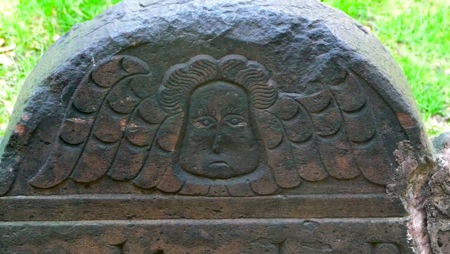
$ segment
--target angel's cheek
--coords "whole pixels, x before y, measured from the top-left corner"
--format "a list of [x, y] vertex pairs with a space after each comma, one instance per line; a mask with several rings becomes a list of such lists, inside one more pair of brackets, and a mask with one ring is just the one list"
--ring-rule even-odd
[[207, 158], [212, 152], [212, 147], [214, 140], [214, 132], [208, 130], [190, 129], [188, 128], [186, 132], [183, 140], [181, 144], [179, 159], [179, 163], [181, 167], [187, 171], [194, 171], [201, 170], [202, 166]]
[[242, 173], [248, 173], [254, 170], [258, 166], [260, 162], [259, 151], [259, 145], [255, 135], [250, 128], [243, 128], [229, 133], [228, 138], [224, 145], [228, 148], [223, 150], [225, 151], [227, 159], [228, 157], [231, 165], [232, 164], [236, 171], [240, 171]]
[[220, 178], [224, 179], [249, 173], [255, 170], [259, 164], [259, 146], [255, 135], [252, 129], [248, 127], [242, 128], [233, 128], [222, 125], [217, 128], [205, 129], [187, 128], [181, 147], [178, 164], [186, 171], [195, 174], [212, 178]]

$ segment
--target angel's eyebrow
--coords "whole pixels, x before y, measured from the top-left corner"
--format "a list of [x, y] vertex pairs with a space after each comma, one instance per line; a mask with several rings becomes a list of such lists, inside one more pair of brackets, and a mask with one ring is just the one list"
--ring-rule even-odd
[[215, 114], [215, 110], [210, 108], [211, 107], [201, 107], [203, 108], [198, 108], [194, 110], [193, 117], [196, 118], [202, 116], [208, 115], [210, 116], [214, 116]]
[[244, 115], [246, 110], [241, 107], [239, 107], [239, 108], [232, 105], [230, 105], [223, 109], [222, 108], [221, 115], [224, 116], [231, 113], [231, 114], [235, 114]]

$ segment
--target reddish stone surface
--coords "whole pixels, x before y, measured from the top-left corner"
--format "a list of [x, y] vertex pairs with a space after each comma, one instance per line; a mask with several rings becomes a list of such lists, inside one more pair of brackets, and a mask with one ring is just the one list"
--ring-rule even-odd
[[[403, 205], [407, 180], [421, 174], [429, 165], [430, 148], [408, 86], [399, 68], [379, 42], [362, 27], [343, 14], [314, 1], [229, 1], [186, 1], [124, 1], [92, 21], [79, 26], [63, 37], [48, 51], [27, 80], [7, 134], [3, 140], [0, 173], [0, 244], [0, 250], [9, 253], [326, 253], [411, 253], [414, 243], [407, 240], [409, 213], [423, 209]], [[420, 223], [414, 229], [422, 233], [424, 226]]]

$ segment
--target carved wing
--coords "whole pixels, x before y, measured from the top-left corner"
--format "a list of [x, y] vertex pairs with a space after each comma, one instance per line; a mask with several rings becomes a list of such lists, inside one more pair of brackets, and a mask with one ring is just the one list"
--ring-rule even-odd
[[127, 180], [134, 179], [145, 165], [152, 145], [159, 129], [165, 126], [166, 113], [158, 107], [155, 97], [159, 86], [151, 84], [149, 68], [146, 63], [136, 57], [126, 56], [115, 56], [102, 62], [90, 73], [86, 76], [74, 93], [67, 108], [51, 153], [36, 175], [29, 181], [31, 185], [41, 188], [48, 188], [59, 184], [70, 176], [74, 181], [84, 183], [95, 181], [106, 174], [111, 178], [118, 180]]
[[[394, 131], [383, 126], [384, 122], [377, 119], [376, 109], [380, 103], [385, 103], [384, 108], [390, 107], [381, 98], [372, 93], [370, 86], [366, 81], [353, 72], [343, 67], [335, 60], [330, 60], [319, 68], [310, 72], [309, 79], [304, 81], [303, 93], [280, 93], [276, 104], [263, 114], [260, 123], [267, 126], [269, 134], [263, 136], [267, 137], [266, 146], [269, 150], [269, 163], [274, 170], [276, 180], [279, 186], [289, 188], [297, 186], [302, 179], [314, 182], [330, 177], [337, 179], [350, 179], [361, 175], [372, 183], [386, 185], [392, 177], [388, 169], [394, 165], [393, 156], [386, 155], [386, 139], [398, 134], [388, 133]], [[397, 119], [394, 114], [384, 110], [383, 114], [392, 114], [391, 119]], [[294, 172], [298, 173], [297, 177]]]
[[[254, 192], [260, 194], [271, 194], [277, 189], [273, 183], [282, 188], [294, 188], [304, 180], [314, 182], [330, 177], [343, 180], [361, 176], [375, 184], [386, 185], [392, 177], [388, 169], [394, 165], [393, 157], [386, 154], [393, 146], [388, 144], [405, 138], [404, 130], [387, 126], [400, 126], [399, 122], [389, 123], [393, 119], [398, 120], [394, 112], [385, 111], [389, 106], [366, 81], [334, 59], [318, 61], [320, 65], [311, 67], [305, 80], [301, 82], [299, 93], [279, 93], [269, 74], [262, 65], [239, 56], [231, 55], [218, 60], [206, 55], [200, 55], [192, 58], [189, 62], [172, 67], [166, 74], [163, 86], [152, 84], [147, 64], [137, 58], [128, 56], [115, 56], [103, 62], [84, 79], [73, 95], [67, 108], [50, 156], [29, 183], [35, 187], [48, 188], [56, 185], [70, 177], [76, 182], [85, 183], [94, 181], [106, 175], [114, 180], [132, 180], [134, 184], [142, 188], [156, 188], [165, 192], [187, 192], [187, 188], [192, 188], [196, 183], [187, 184], [173, 173], [172, 164], [186, 109], [186, 100], [183, 96], [202, 84], [215, 79], [225, 80], [238, 84], [247, 90], [253, 106], [258, 131], [265, 148], [267, 165], [271, 170], [252, 180], [250, 184]], [[231, 184], [228, 189], [235, 191], [243, 186]], [[376, 112], [378, 108], [383, 109], [383, 116]]]

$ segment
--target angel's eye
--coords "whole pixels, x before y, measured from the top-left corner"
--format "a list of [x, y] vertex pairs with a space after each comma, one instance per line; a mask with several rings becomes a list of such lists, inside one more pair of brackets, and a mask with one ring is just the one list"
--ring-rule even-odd
[[215, 125], [215, 121], [210, 117], [198, 117], [194, 122], [193, 126], [199, 129], [208, 128], [214, 127], [213, 126]]
[[243, 127], [247, 126], [247, 123], [243, 117], [238, 116], [234, 116], [226, 119], [226, 123], [231, 126], [234, 127]]

